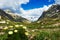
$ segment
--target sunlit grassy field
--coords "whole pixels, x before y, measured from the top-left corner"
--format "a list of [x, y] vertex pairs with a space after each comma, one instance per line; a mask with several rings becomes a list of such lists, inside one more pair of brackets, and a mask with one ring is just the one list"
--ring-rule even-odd
[[46, 20], [48, 19], [41, 20], [43, 21], [38, 21], [30, 23], [16, 22], [8, 20], [1, 20], [6, 22], [4, 23], [0, 23], [0, 40], [60, 40], [60, 20], [56, 18], [57, 19], [51, 19], [53, 20], [50, 19]]

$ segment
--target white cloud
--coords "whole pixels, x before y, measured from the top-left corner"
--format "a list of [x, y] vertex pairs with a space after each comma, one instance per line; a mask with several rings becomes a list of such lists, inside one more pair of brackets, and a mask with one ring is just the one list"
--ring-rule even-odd
[[47, 6], [42, 7], [44, 8], [39, 8], [28, 10], [24, 10], [21, 6], [21, 4], [26, 4], [30, 1], [28, 0], [0, 0], [0, 8], [3, 8], [8, 7], [14, 9], [14, 10], [19, 9], [20, 9], [21, 14], [20, 15], [25, 18], [27, 18], [27, 19], [32, 21], [33, 20], [34, 21], [38, 19], [42, 14], [42, 12], [47, 10], [51, 5]]
[[10, 8], [15, 9], [20, 8], [21, 4], [25, 4], [29, 2], [29, 0], [0, 0], [0, 8], [8, 7], [12, 7]]
[[55, 0], [56, 5], [57, 4], [60, 4], [60, 0]]
[[20, 10], [22, 14], [20, 15], [23, 16], [25, 18], [29, 19], [27, 20], [36, 21], [42, 14], [42, 12], [48, 10], [49, 7], [51, 7], [51, 5], [47, 6], [45, 6], [41, 8], [39, 8], [28, 10], [24, 10], [22, 7]]

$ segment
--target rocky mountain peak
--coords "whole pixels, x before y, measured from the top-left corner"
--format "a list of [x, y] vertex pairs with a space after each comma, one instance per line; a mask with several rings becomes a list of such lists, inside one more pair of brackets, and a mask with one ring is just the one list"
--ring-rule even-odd
[[60, 18], [60, 5], [52, 5], [48, 10], [43, 12], [43, 13], [39, 18], [38, 20], [45, 18]]

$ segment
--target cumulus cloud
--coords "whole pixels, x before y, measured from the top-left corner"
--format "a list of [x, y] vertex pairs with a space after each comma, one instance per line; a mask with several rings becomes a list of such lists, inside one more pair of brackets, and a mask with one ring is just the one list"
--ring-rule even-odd
[[23, 16], [23, 17], [28, 19], [32, 21], [36, 21], [42, 14], [43, 11], [47, 11], [50, 6], [51, 8], [51, 5], [47, 6], [45, 6], [41, 8], [39, 8], [28, 10], [23, 10], [23, 8], [20, 9], [21, 13], [22, 12], [21, 16]]
[[55, 0], [55, 4], [60, 4], [60, 0]]
[[43, 8], [39, 8], [28, 10], [24, 10], [21, 6], [21, 4], [26, 4], [30, 1], [28, 0], [0, 0], [0, 9], [3, 8], [8, 7], [13, 9], [14, 10], [19, 9], [21, 13], [17, 15], [20, 15], [25, 18], [26, 18], [31, 21], [34, 21], [38, 19], [42, 14], [42, 12], [48, 10], [48, 8], [52, 5], [41, 7]]
[[21, 4], [25, 4], [29, 2], [29, 0], [0, 0], [0, 8], [9, 7], [16, 10], [18, 8], [20, 8]]

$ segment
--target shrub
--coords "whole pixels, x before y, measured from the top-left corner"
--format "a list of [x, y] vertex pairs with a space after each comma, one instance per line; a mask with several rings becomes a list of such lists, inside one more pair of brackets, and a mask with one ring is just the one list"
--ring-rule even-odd
[[47, 32], [39, 32], [34, 38], [33, 40], [48, 40], [49, 36], [49, 33]]
[[[27, 29], [25, 26], [21, 25], [17, 25], [11, 26], [13, 25], [5, 27], [4, 27], [2, 31], [5, 33], [3, 36], [0, 36], [0, 39], [3, 40], [28, 40], [28, 35], [30, 34], [26, 31]], [[5, 35], [6, 34], [8, 35]], [[2, 38], [3, 39], [1, 39], [1, 38]]]
[[35, 37], [34, 36], [33, 40], [60, 40], [60, 32], [58, 31], [50, 31], [52, 32], [44, 31], [40, 31], [42, 32], [38, 32], [37, 36], [36, 34]]

